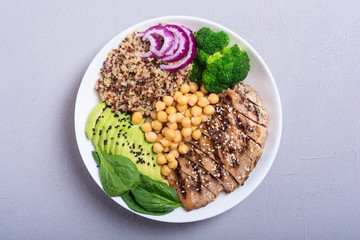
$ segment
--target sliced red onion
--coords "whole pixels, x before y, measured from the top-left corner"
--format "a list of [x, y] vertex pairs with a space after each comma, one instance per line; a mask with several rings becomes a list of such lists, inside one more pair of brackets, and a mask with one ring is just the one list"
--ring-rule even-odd
[[[147, 39], [150, 43], [150, 50], [142, 55], [141, 58], [149, 58], [156, 57], [156, 56], [153, 52], [153, 50], [159, 51], [161, 48], [161, 42], [159, 38], [154, 34], [150, 34], [148, 38]], [[143, 34], [144, 36], [144, 33]]]
[[171, 65], [167, 65], [163, 64], [160, 65], [160, 68], [166, 71], [176, 71], [185, 67], [191, 63], [195, 57], [196, 55], [196, 42], [193, 34], [191, 30], [183, 26], [180, 27], [187, 33], [187, 34], [189, 38], [189, 50], [186, 56], [176, 63]]
[[[150, 50], [155, 56], [159, 57], [163, 57], [172, 47], [174, 43], [174, 36], [171, 31], [170, 31], [166, 28], [163, 26], [158, 25], [156, 26], [150, 27], [145, 33], [142, 39], [143, 41], [148, 40], [149, 40], [151, 44], [150, 46]], [[151, 42], [149, 38], [151, 38], [150, 36], [154, 34], [156, 34], [162, 37], [163, 37], [164, 41], [160, 49], [156, 49]]]
[[[176, 62], [180, 60], [184, 57], [185, 57], [189, 50], [189, 37], [187, 33], [181, 27], [174, 25], [166, 25], [165, 28], [172, 32], [176, 39], [178, 40], [178, 44], [177, 49], [173, 54], [169, 53], [167, 54], [170, 55], [162, 58], [164, 62]], [[174, 48], [175, 47], [171, 48], [174, 49]]]

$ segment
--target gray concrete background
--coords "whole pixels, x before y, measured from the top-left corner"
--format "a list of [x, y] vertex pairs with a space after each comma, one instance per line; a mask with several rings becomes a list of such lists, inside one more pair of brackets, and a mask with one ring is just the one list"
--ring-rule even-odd
[[[0, 74], [1, 78], [0, 133], [0, 239], [9, 239], [360, 239], [360, 229], [360, 161], [360, 81], [359, 77], [360, 47], [360, 1], [313, 0], [297, 1], [264, 0], [260, 1], [172, 1], [168, 0], [128, 1], [113, 0], [107, 1], [8, 1], [0, 0]], [[83, 75], [91, 60], [104, 44], [127, 27], [144, 20], [165, 15], [191, 15], [215, 21], [235, 31], [249, 42], [262, 56], [272, 71], [278, 86], [282, 100], [284, 121], [281, 145], [273, 167], [261, 185], [244, 201], [231, 210], [208, 220], [187, 224], [166, 224], [144, 219], [125, 210], [108, 198], [97, 186], [88, 173], [82, 162], [75, 140], [73, 116], [76, 93]]]

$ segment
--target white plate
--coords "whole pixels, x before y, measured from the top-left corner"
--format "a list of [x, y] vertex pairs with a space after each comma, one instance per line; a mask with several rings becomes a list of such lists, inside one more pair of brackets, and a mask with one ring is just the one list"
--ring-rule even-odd
[[[171, 23], [186, 26], [195, 31], [203, 27], [208, 27], [214, 31], [224, 30], [229, 36], [231, 45], [237, 43], [241, 48], [246, 50], [250, 58], [251, 69], [245, 81], [247, 83], [256, 90], [263, 101], [264, 107], [269, 113], [268, 135], [262, 157], [244, 185], [228, 195], [222, 194], [213, 202], [202, 208], [187, 212], [181, 207], [169, 214], [164, 216], [155, 216], [140, 214], [141, 216], [155, 220], [167, 222], [191, 222], [206, 219], [222, 213], [230, 209], [249, 196], [265, 177], [273, 163], [275, 157], [280, 143], [282, 124], [282, 114], [280, 98], [275, 82], [267, 66], [259, 55], [247, 42], [234, 32], [216, 23], [199, 18], [183, 16], [168, 16], [149, 20], [135, 25], [125, 30], [119, 34], [103, 47], [93, 60], [87, 70], [80, 85], [76, 101], [75, 112], [75, 129], [77, 141], [80, 153], [87, 168], [96, 183], [101, 187], [98, 170], [91, 153], [94, 148], [91, 142], [85, 137], [85, 129], [86, 121], [92, 109], [99, 101], [99, 97], [94, 89], [94, 85], [99, 76], [99, 71], [109, 52], [112, 48], [117, 48], [120, 42], [130, 33], [137, 29], [141, 30], [145, 30], [151, 26], [160, 23]], [[111, 198], [125, 208], [131, 211], [119, 196]]]

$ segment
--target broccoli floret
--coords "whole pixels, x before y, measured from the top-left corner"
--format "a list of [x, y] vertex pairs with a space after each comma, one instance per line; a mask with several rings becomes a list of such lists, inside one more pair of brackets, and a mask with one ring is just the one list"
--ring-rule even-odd
[[205, 51], [200, 49], [200, 48], [197, 49], [197, 53], [196, 57], [200, 64], [204, 66], [206, 65], [206, 63], [207, 59], [212, 55], [205, 52]]
[[212, 55], [213, 54], [217, 51], [221, 50], [226, 47], [229, 43], [229, 38], [227, 34], [223, 31], [218, 32], [214, 32], [208, 28], [204, 27], [205, 28], [201, 28], [198, 32], [197, 31], [195, 36], [196, 40], [196, 44], [198, 48], [202, 49], [204, 51], [208, 54]]
[[217, 52], [209, 57], [206, 62], [206, 69], [202, 76], [202, 81], [205, 87], [211, 92], [218, 93], [226, 89], [235, 85], [240, 81], [245, 79], [250, 69], [250, 60], [246, 52], [239, 49], [238, 45], [236, 44], [231, 47], [226, 48], [219, 52]]
[[189, 77], [191, 82], [197, 82], [200, 86], [202, 83], [202, 81], [203, 67], [196, 58], [193, 62], [193, 67], [190, 73]]

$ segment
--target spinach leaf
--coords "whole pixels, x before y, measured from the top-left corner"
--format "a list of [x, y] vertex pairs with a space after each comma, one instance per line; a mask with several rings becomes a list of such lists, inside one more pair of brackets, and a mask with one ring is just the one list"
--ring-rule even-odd
[[155, 212], [166, 212], [171, 211], [180, 206], [181, 206], [177, 197], [175, 189], [168, 186], [164, 183], [155, 181], [145, 175], [140, 175], [141, 180], [139, 184], [136, 188], [131, 191], [137, 203], [143, 208], [148, 211]]
[[128, 192], [121, 195], [121, 196], [123, 200], [127, 205], [129, 208], [136, 212], [151, 215], [164, 215], [170, 213], [171, 211], [158, 212], [154, 212], [148, 211], [141, 207], [136, 201], [134, 197], [131, 192]]
[[96, 153], [98, 152], [92, 151], [92, 155], [98, 167], [100, 167], [100, 158], [98, 154]]
[[140, 181], [140, 174], [135, 164], [131, 160], [126, 157], [119, 155], [109, 155], [104, 152], [98, 147], [96, 147], [97, 152], [99, 156], [101, 162], [99, 174], [101, 183], [105, 192], [112, 197], [119, 196], [125, 192], [126, 192], [137, 187]]

